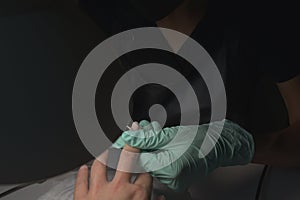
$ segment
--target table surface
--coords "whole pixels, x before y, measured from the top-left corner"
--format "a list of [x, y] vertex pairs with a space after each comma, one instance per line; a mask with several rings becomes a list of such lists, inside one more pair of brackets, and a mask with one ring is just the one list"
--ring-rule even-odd
[[[194, 186], [193, 191], [194, 191], [193, 200], [217, 200], [221, 199], [242, 200], [253, 200], [254, 198], [258, 182], [263, 166], [259, 165], [249, 164], [251, 165], [220, 168], [211, 173], [208, 177], [202, 184]], [[267, 173], [262, 190], [261, 200], [298, 200], [300, 197], [299, 183], [300, 175], [300, 171], [296, 169], [284, 169], [274, 168]], [[41, 196], [51, 188], [62, 181], [65, 177], [69, 176], [69, 173], [48, 180], [41, 184], [36, 184], [14, 193], [1, 199], [2, 200], [35, 200], [40, 196]], [[0, 190], [1, 192], [1, 185]]]

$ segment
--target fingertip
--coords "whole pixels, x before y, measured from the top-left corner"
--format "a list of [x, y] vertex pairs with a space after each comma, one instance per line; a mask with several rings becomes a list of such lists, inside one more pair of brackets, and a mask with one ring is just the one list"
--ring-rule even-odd
[[82, 165], [79, 169], [77, 175], [77, 179], [80, 179], [81, 182], [87, 175], [88, 171], [88, 167], [86, 165]]
[[79, 168], [78, 172], [77, 177], [79, 177], [79, 178], [87, 176], [88, 170], [88, 169], [87, 165], [83, 165]]
[[138, 130], [140, 128], [138, 122], [133, 122], [131, 128], [131, 130]]
[[82, 165], [79, 170], [87, 170], [88, 169], [87, 165]]
[[79, 168], [79, 169], [76, 180], [74, 192], [74, 199], [81, 199], [87, 194], [88, 190], [88, 167], [85, 165], [84, 165]]
[[152, 121], [154, 122], [151, 122], [152, 127], [154, 131], [158, 131], [162, 130], [162, 128], [160, 124], [156, 121]]
[[130, 141], [137, 138], [141, 135], [141, 131], [140, 129], [138, 130], [132, 130], [124, 131], [121, 136], [122, 139], [126, 141], [124, 142]]
[[143, 120], [139, 122], [139, 126], [142, 128], [150, 124], [150, 122], [146, 120]]

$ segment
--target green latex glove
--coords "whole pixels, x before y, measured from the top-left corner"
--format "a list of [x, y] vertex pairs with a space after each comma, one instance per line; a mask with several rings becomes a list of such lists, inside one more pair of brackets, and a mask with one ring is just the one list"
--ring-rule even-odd
[[[219, 138], [217, 132], [221, 127], [221, 123], [217, 122], [196, 126], [179, 126], [161, 129], [160, 125], [156, 122], [141, 121], [140, 124], [141, 129], [136, 131], [125, 131], [122, 135], [112, 146], [116, 148], [122, 148], [125, 143], [133, 147], [141, 149], [143, 153], [140, 156], [140, 161], [142, 166], [161, 182], [177, 192], [183, 192], [196, 180], [200, 179], [208, 174], [218, 167], [223, 166], [228, 166], [248, 164], [252, 159], [254, 152], [254, 142], [252, 136], [244, 129], [229, 120], [225, 120], [223, 129]], [[205, 153], [201, 147], [206, 135], [208, 143], [213, 142], [214, 146], [209, 152]], [[158, 162], [165, 167], [156, 170]], [[210, 131], [207, 131], [210, 124], [211, 126]], [[194, 141], [190, 139], [194, 137]], [[179, 136], [175, 138], [178, 133]], [[155, 152], [155, 150], [161, 150]]]

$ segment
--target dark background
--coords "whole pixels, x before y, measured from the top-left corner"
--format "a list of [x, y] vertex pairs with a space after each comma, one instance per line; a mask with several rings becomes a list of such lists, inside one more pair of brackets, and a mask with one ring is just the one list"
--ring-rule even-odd
[[[76, 73], [86, 55], [98, 44], [104, 39], [103, 33], [91, 19], [79, 9], [75, 0], [12, 0], [0, 2], [0, 106], [0, 156], [1, 160], [0, 171], [0, 184], [17, 183], [47, 178], [75, 168], [92, 158], [82, 145], [78, 137], [73, 123], [71, 105], [71, 98], [73, 83]], [[243, 24], [252, 34], [261, 34], [265, 40], [267, 45], [274, 45], [274, 53], [278, 53], [278, 49], [284, 50], [283, 56], [287, 58], [287, 64], [296, 64], [298, 51], [296, 30], [299, 23], [295, 10], [295, 6], [287, 2], [261, 1], [223, 1], [221, 6], [217, 7], [234, 19], [239, 18], [238, 23]], [[287, 126], [286, 110], [275, 84], [266, 80], [257, 80], [257, 94], [252, 115], [253, 121], [256, 125], [256, 132], [267, 132]]]

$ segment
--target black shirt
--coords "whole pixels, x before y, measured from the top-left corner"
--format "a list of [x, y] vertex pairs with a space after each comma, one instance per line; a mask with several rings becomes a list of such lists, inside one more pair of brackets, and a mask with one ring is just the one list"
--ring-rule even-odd
[[[274, 33], [274, 27], [265, 27], [271, 24], [265, 24], [268, 20], [243, 18], [235, 15], [229, 15], [230, 11], [222, 9], [222, 7], [211, 4], [205, 17], [197, 26], [190, 37], [191, 37], [204, 47], [213, 59], [220, 71], [224, 80], [227, 96], [227, 118], [237, 122], [245, 128], [251, 130], [251, 120], [250, 118], [256, 93], [255, 92], [260, 79], [269, 77], [272, 82], [284, 82], [294, 77], [299, 74], [300, 70], [296, 65], [295, 58], [289, 53], [292, 49], [284, 49], [286, 47], [286, 39], [284, 43], [282, 38], [275, 38], [279, 34]], [[81, 5], [109, 37], [114, 34], [134, 28], [156, 26], [154, 22], [150, 22], [146, 20], [135, 11], [126, 0], [121, 1], [117, 0], [103, 2], [95, 0], [80, 0]], [[132, 116], [134, 120], [149, 119], [148, 112], [149, 107], [156, 103], [163, 104], [169, 115], [165, 126], [171, 126], [179, 124], [180, 113], [176, 108], [178, 102], [167, 90], [156, 85], [152, 85], [133, 95]], [[150, 62], [147, 58], [155, 59], [158, 62], [178, 67], [184, 72], [186, 63], [179, 59], [165, 53], [149, 50], [133, 55], [127, 55], [122, 58], [123, 62], [130, 67]], [[210, 103], [208, 91], [203, 80], [191, 76], [191, 81], [202, 91], [201, 100], [207, 103], [201, 107], [201, 119], [200, 124], [209, 121], [210, 115]], [[97, 99], [101, 102], [101, 97]]]

